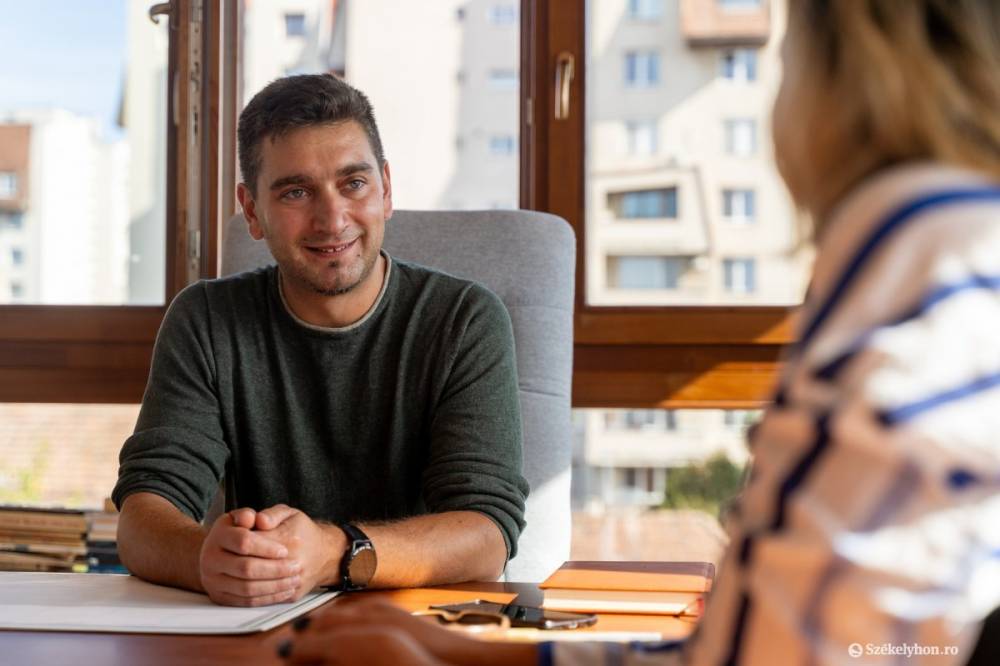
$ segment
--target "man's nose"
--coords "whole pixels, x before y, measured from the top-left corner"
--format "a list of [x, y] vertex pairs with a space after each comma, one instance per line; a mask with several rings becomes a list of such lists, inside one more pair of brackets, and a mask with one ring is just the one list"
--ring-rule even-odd
[[337, 236], [345, 230], [349, 221], [349, 210], [348, 201], [336, 192], [331, 193], [327, 192], [317, 198], [312, 218], [313, 227], [317, 230]]

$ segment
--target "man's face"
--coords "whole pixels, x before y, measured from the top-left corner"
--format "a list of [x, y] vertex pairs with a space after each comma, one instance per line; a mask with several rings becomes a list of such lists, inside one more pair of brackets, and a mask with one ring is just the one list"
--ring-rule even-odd
[[255, 198], [242, 184], [238, 193], [253, 239], [265, 239], [278, 265], [287, 288], [330, 296], [345, 294], [364, 282], [372, 273], [382, 245], [385, 222], [392, 214], [391, 191], [388, 164], [380, 171], [364, 130], [354, 120], [336, 124], [306, 127], [294, 130], [280, 137], [265, 139], [261, 146], [261, 164]]

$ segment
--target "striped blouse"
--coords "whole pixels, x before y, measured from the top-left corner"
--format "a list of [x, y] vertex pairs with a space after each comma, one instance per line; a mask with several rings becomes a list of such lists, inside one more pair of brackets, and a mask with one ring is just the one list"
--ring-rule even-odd
[[752, 437], [753, 472], [729, 527], [731, 541], [704, 618], [690, 641], [653, 644], [548, 643], [540, 651], [541, 664], [694, 665], [961, 664], [968, 658], [982, 619], [1000, 602], [1000, 187], [975, 173], [924, 162], [880, 172], [849, 195], [834, 212], [820, 241], [812, 282], [802, 312], [799, 342], [790, 350], [777, 394]]

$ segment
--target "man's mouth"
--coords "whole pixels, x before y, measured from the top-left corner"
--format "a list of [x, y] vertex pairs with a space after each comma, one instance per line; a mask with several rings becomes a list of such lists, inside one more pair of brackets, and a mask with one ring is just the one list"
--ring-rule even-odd
[[306, 249], [315, 254], [322, 256], [335, 256], [344, 253], [354, 245], [358, 239], [356, 238], [348, 242], [339, 244], [332, 244], [312, 245], [306, 246]]

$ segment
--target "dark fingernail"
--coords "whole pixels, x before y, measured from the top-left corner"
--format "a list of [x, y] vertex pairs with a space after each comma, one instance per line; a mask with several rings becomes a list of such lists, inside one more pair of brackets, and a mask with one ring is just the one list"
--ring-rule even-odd
[[279, 657], [286, 658], [290, 656], [292, 649], [292, 641], [286, 640], [279, 644], [277, 648], [277, 653]]
[[297, 619], [293, 622], [292, 627], [294, 631], [303, 631], [308, 627], [311, 622], [311, 618], [308, 616], [304, 616]]

